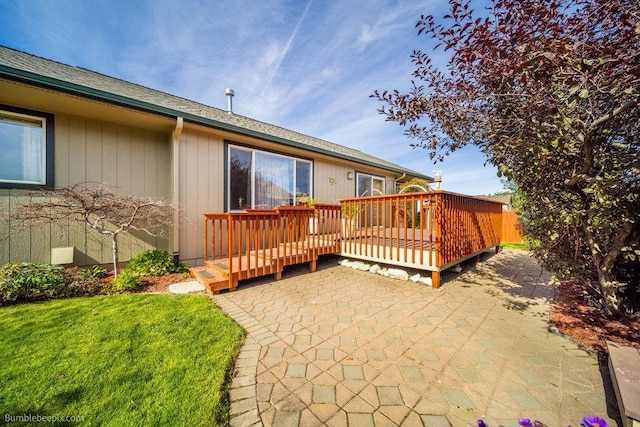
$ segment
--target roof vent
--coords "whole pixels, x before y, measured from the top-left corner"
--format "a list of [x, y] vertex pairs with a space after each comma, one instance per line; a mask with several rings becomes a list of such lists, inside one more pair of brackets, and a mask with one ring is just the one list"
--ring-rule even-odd
[[228, 88], [225, 91], [226, 96], [227, 94], [228, 102], [228, 109], [227, 111], [229, 114], [233, 114], [232, 103], [232, 99], [234, 95], [234, 91], [232, 89]]

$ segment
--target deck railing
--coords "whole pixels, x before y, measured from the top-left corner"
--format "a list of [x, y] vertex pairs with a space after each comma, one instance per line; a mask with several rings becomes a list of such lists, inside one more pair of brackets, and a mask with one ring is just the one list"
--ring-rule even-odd
[[235, 284], [239, 280], [274, 273], [279, 278], [284, 266], [308, 261], [313, 272], [318, 255], [337, 253], [351, 257], [431, 271], [433, 286], [438, 288], [440, 271], [500, 244], [502, 228], [502, 204], [493, 201], [441, 191], [425, 192], [343, 199], [340, 204], [317, 204], [312, 208], [297, 206], [286, 206], [268, 210], [254, 210], [220, 214], [204, 213], [204, 263], [220, 263], [227, 266]]
[[280, 275], [284, 266], [305, 262], [311, 262], [311, 268], [315, 271], [315, 261], [319, 255], [340, 252], [340, 205], [321, 204], [311, 208], [296, 206], [285, 206], [274, 209], [224, 213], [204, 213], [204, 263], [228, 270], [224, 273], [230, 276], [234, 284], [239, 280], [270, 274]]
[[260, 212], [242, 212], [218, 214], [212, 213], [204, 213], [204, 262], [218, 262], [218, 267], [231, 277], [235, 284], [239, 280], [278, 272], [278, 267], [274, 260], [277, 256], [277, 232], [280, 222], [279, 215], [274, 211], [262, 211]]
[[495, 246], [500, 245], [502, 229], [502, 204], [485, 199], [444, 192], [439, 194], [441, 201], [439, 205], [441, 210], [436, 216], [436, 226], [441, 237], [441, 247], [440, 254], [442, 258], [438, 260], [438, 267], [442, 268]]
[[493, 201], [441, 191], [399, 194], [358, 198], [340, 199], [344, 212], [352, 212], [352, 218], [342, 220], [350, 223], [345, 228], [341, 254], [361, 259], [432, 271], [433, 286], [437, 287], [439, 283], [439, 272], [454, 264], [475, 256], [488, 248], [499, 245], [502, 227], [502, 204]]

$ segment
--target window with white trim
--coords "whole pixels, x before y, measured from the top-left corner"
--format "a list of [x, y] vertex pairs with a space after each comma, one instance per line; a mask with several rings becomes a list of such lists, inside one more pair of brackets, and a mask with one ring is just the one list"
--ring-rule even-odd
[[361, 173], [356, 173], [356, 193], [357, 197], [384, 195], [385, 193], [385, 178], [377, 176]]
[[228, 210], [257, 209], [269, 209], [283, 205], [294, 205], [302, 198], [312, 196], [312, 161], [244, 147], [228, 145], [227, 190], [227, 202]]
[[0, 106], [0, 159], [0, 186], [4, 188], [11, 187], [21, 188], [53, 185], [53, 116], [25, 110], [5, 107]]

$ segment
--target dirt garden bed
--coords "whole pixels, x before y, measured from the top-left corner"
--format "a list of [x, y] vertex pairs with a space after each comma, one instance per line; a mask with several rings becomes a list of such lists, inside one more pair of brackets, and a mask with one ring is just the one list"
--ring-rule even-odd
[[627, 318], [612, 318], [605, 315], [599, 310], [589, 305], [580, 286], [571, 282], [565, 282], [558, 287], [551, 311], [551, 322], [563, 334], [586, 349], [599, 352], [606, 352], [606, 340], [640, 349], [640, 318], [631, 319]]

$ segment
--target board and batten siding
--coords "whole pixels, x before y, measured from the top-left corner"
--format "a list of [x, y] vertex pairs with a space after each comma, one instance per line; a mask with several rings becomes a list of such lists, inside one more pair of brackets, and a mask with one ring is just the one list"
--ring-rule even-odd
[[[356, 176], [357, 172], [364, 173], [383, 178], [385, 179], [385, 194], [393, 194], [395, 191], [395, 177], [387, 171], [381, 169], [377, 169], [334, 159], [319, 158], [314, 161], [314, 198], [323, 203], [339, 203], [339, 199], [355, 197], [356, 183]], [[349, 172], [353, 173], [353, 179], [349, 180], [347, 177]]]
[[[184, 216], [179, 228], [179, 240], [180, 260], [190, 265], [203, 265], [203, 238], [204, 234], [202, 212], [224, 212], [226, 189], [225, 141], [234, 145], [236, 139], [241, 145], [312, 160], [314, 165], [313, 184], [314, 198], [324, 203], [338, 203], [341, 198], [355, 197], [355, 176], [356, 170], [385, 178], [387, 195], [393, 193], [395, 188], [395, 177], [386, 171], [320, 155], [316, 155], [299, 149], [290, 149], [281, 145], [235, 136], [232, 141], [228, 135], [198, 128], [186, 128], [182, 132], [178, 143], [179, 191], [178, 201]], [[347, 179], [348, 172], [354, 173], [354, 180]]]
[[181, 222], [179, 232], [180, 260], [190, 265], [203, 265], [203, 237], [204, 233], [202, 216], [203, 212], [224, 212], [224, 185], [225, 181], [224, 148], [225, 144], [223, 137], [214, 133], [209, 133], [194, 129], [185, 129], [181, 135], [179, 143], [179, 204], [184, 216]]
[[[90, 185], [104, 183], [118, 193], [172, 200], [171, 143], [168, 134], [64, 114], [55, 114], [55, 187], [59, 188], [86, 183]], [[74, 260], [75, 265], [106, 264], [112, 261], [111, 242], [110, 237], [100, 235], [82, 224], [69, 223], [25, 231], [9, 230], [5, 224], [0, 225], [0, 233], [3, 237], [0, 247], [0, 264], [11, 262], [50, 262], [51, 248], [72, 246], [76, 248]], [[121, 235], [119, 239], [120, 261], [127, 261], [131, 256], [149, 249], [170, 250], [170, 238], [155, 238], [142, 233], [136, 233], [129, 235]], [[0, 189], [0, 212], [10, 212], [25, 200], [23, 190]]]

